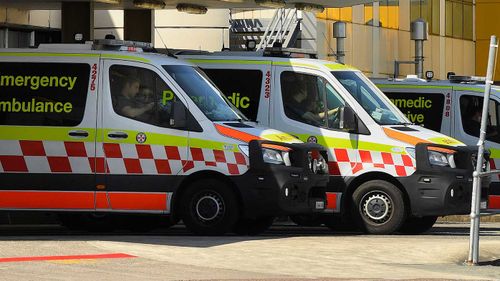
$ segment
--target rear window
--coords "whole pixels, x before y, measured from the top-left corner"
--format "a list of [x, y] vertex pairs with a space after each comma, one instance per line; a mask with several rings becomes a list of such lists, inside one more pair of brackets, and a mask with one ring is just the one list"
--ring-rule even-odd
[[76, 126], [81, 123], [84, 114], [90, 71], [90, 65], [86, 64], [62, 63], [0, 63], [0, 125], [52, 126]]

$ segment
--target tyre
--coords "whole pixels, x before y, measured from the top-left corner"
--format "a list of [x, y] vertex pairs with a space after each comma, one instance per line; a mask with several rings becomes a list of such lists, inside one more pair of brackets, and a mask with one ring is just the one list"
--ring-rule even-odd
[[235, 224], [233, 228], [233, 232], [238, 235], [251, 235], [249, 236], [257, 235], [265, 231], [273, 224], [275, 217], [273, 216], [267, 216], [254, 219], [241, 219]]
[[306, 227], [321, 226], [323, 222], [323, 220], [322, 215], [318, 214], [311, 214], [307, 215], [294, 215], [290, 216], [291, 221], [300, 226], [308, 226]]
[[386, 181], [380, 180], [373, 180], [364, 183], [357, 188], [353, 194], [353, 216], [360, 227], [366, 232], [372, 234], [390, 234], [399, 230], [406, 218], [406, 211], [402, 192], [394, 185]]
[[436, 216], [426, 216], [424, 217], [412, 217], [407, 219], [399, 230], [400, 233], [405, 234], [420, 234], [426, 232], [432, 228], [432, 227], [435, 223], [438, 217]]
[[239, 210], [236, 196], [231, 188], [224, 182], [214, 179], [203, 179], [192, 183], [187, 188], [181, 199], [181, 216], [186, 227], [195, 234], [200, 235], [222, 235], [232, 230], [239, 217]]

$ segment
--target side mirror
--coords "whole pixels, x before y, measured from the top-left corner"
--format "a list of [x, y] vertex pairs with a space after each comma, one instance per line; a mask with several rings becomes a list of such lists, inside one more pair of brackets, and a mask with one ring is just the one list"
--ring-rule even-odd
[[186, 108], [183, 104], [183, 103], [179, 101], [175, 101], [172, 105], [173, 105], [173, 112], [172, 116], [170, 120], [170, 126], [173, 128], [185, 128], [187, 125], [187, 112]]
[[340, 108], [340, 113], [339, 111], [340, 117], [339, 116], [340, 120], [339, 128], [343, 130], [349, 132], [356, 133], [358, 130], [358, 122], [357, 117], [354, 111], [351, 107], [347, 106], [345, 106]]

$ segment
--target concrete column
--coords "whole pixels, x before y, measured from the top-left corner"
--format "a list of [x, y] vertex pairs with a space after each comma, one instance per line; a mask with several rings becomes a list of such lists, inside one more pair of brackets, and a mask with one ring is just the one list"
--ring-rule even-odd
[[77, 33], [83, 34], [83, 40], [85, 41], [94, 39], [93, 32], [93, 17], [94, 13], [93, 8], [93, 2], [61, 2], [61, 17], [62, 43], [71, 43], [75, 42], [74, 35]]
[[124, 39], [129, 40], [153, 43], [153, 39], [154, 21], [153, 23], [154, 15], [154, 10], [124, 10]]
[[372, 49], [372, 76], [374, 77], [378, 77], [380, 72], [380, 28], [381, 30], [380, 23], [379, 2], [374, 2], [373, 5], [373, 16]]

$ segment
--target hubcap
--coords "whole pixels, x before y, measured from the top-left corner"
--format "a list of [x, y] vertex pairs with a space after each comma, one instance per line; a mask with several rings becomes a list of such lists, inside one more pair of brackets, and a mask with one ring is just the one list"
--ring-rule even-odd
[[211, 221], [215, 219], [219, 216], [223, 214], [224, 210], [224, 206], [222, 201], [218, 194], [214, 194], [210, 193], [212, 194], [207, 194], [200, 196], [196, 203], [195, 208], [196, 213], [198, 217], [203, 221]]
[[365, 195], [362, 200], [362, 208], [363, 214], [373, 221], [378, 223], [382, 223], [386, 221], [390, 218], [392, 211], [392, 204], [391, 200], [388, 195], [380, 191], [375, 191], [377, 192], [372, 192]]

